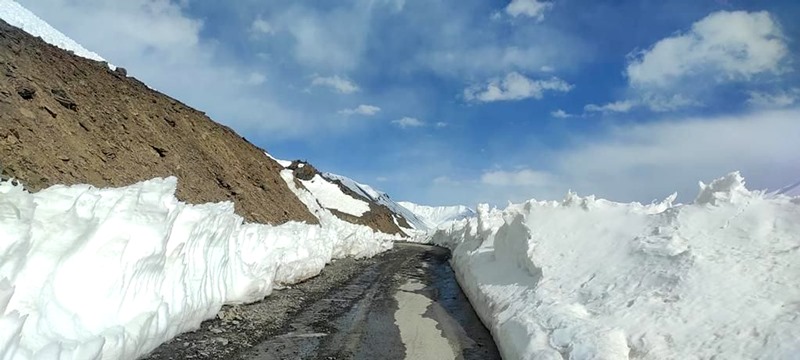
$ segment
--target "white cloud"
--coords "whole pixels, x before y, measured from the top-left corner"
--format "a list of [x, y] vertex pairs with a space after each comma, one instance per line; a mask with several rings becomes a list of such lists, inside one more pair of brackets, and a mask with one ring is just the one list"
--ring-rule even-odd
[[561, 109], [556, 109], [558, 110], [553, 111], [550, 113], [552, 117], [557, 118], [565, 119], [567, 118], [574, 117], [574, 115], [570, 114], [565, 111]]
[[502, 206], [507, 200], [518, 202], [533, 198], [557, 200], [562, 198], [570, 188], [583, 196], [594, 195], [616, 201], [631, 201], [648, 202], [666, 197], [677, 190], [681, 202], [692, 201], [698, 192], [697, 181], [709, 181], [733, 171], [740, 170], [746, 178], [751, 189], [776, 189], [800, 180], [800, 163], [796, 160], [800, 151], [800, 121], [800, 107], [787, 110], [755, 112], [737, 116], [731, 116], [665, 119], [655, 122], [607, 126], [586, 137], [578, 135], [566, 141], [571, 145], [556, 149], [543, 149], [537, 146], [521, 147], [516, 143], [504, 149], [498, 149], [504, 162], [513, 163], [527, 162], [528, 167], [518, 170], [503, 169], [472, 174], [460, 172], [458, 162], [441, 156], [435, 159], [436, 164], [450, 164], [443, 170], [457, 174], [417, 189], [432, 203], [465, 203], [470, 206], [482, 201]]
[[372, 116], [380, 112], [381, 108], [371, 105], [366, 105], [362, 104], [352, 109], [344, 109], [337, 112], [341, 115], [349, 116], [354, 115]]
[[551, 91], [568, 92], [574, 87], [563, 80], [555, 77], [545, 80], [532, 80], [517, 72], [511, 72], [501, 79], [499, 78], [490, 79], [486, 85], [482, 86], [472, 86], [464, 90], [464, 97], [469, 101], [485, 102], [521, 100], [529, 98], [540, 99], [543, 97], [545, 91]]
[[749, 96], [748, 103], [759, 108], [781, 108], [800, 103], [800, 88], [792, 88], [792, 89], [773, 92], [766, 92], [750, 91]]
[[543, 21], [545, 12], [553, 6], [552, 2], [543, 2], [535, 0], [512, 0], [505, 9], [506, 13], [513, 17], [524, 16], [536, 19], [538, 21]]
[[285, 9], [276, 13], [269, 19], [272, 26], [281, 30], [291, 41], [286, 49], [298, 63], [314, 70], [325, 72], [350, 72], [356, 69], [361, 62], [366, 48], [370, 30], [373, 6], [364, 6], [363, 1], [331, 3], [331, 8], [325, 11], [320, 11], [313, 6], [302, 2], [293, 2]]
[[261, 73], [257, 72], [252, 72], [249, 76], [247, 80], [247, 83], [251, 85], [259, 85], [263, 84], [266, 80], [267, 79], [265, 75]]
[[271, 35], [275, 33], [275, 30], [271, 23], [260, 17], [258, 17], [253, 21], [251, 25], [250, 30], [253, 34], [264, 35]]
[[800, 121], [800, 109], [782, 111], [758, 112], [739, 116], [681, 119], [642, 124], [634, 126], [629, 125], [610, 128], [606, 134], [551, 155], [556, 168], [553, 172], [569, 187], [584, 194], [597, 194], [607, 198], [629, 201], [649, 201], [678, 191], [684, 201], [690, 201], [697, 192], [697, 180], [708, 181], [732, 171], [741, 170], [755, 188], [782, 186], [800, 179], [800, 164], [796, 160], [800, 150]]
[[449, 125], [445, 122], [437, 122], [435, 125], [436, 128], [443, 128], [448, 126]]
[[331, 77], [314, 76], [312, 79], [311, 86], [314, 87], [319, 86], [328, 87], [333, 90], [339, 93], [346, 94], [350, 94], [359, 91], [360, 89], [356, 84], [349, 80], [336, 75]]
[[528, 187], [533, 186], [537, 187], [550, 186], [554, 180], [551, 174], [544, 172], [535, 171], [530, 169], [522, 169], [515, 171], [507, 171], [499, 170], [484, 172], [481, 178], [481, 183], [494, 186], [517, 186]]
[[628, 100], [619, 101], [606, 104], [601, 106], [593, 104], [586, 105], [584, 108], [585, 111], [590, 112], [615, 112], [624, 113], [628, 112], [637, 105], [634, 101]]
[[[637, 106], [642, 106], [656, 112], [667, 112], [689, 107], [703, 106], [709, 101], [714, 102], [714, 89], [722, 84], [734, 82], [747, 82], [754, 84], [767, 80], [766, 76], [781, 74], [788, 70], [788, 47], [780, 26], [768, 12], [720, 11], [711, 14], [693, 24], [690, 30], [660, 40], [647, 50], [631, 54], [625, 73], [628, 81], [628, 98], [601, 106], [592, 104], [586, 105], [585, 110], [589, 112], [626, 112]], [[751, 97], [753, 104], [769, 100], [756, 95]], [[789, 100], [777, 98], [778, 102]]]
[[719, 82], [735, 80], [748, 80], [757, 75], [767, 73], [777, 74], [784, 71], [783, 62], [789, 54], [785, 38], [778, 24], [768, 12], [720, 11], [711, 14], [692, 25], [691, 31], [660, 40], [648, 50], [634, 55], [626, 70], [627, 77], [632, 87], [643, 88], [661, 88], [674, 86], [687, 77], [700, 75], [707, 76]]
[[417, 127], [421, 127], [425, 125], [425, 123], [415, 118], [411, 117], [403, 117], [403, 118], [395, 120], [392, 121], [392, 123], [402, 128]]

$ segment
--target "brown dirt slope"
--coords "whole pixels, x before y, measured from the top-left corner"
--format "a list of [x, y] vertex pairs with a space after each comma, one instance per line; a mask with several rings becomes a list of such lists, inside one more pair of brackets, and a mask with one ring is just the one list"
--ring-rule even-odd
[[229, 200], [235, 203], [237, 213], [249, 221], [275, 224], [293, 220], [319, 223], [316, 219], [288, 188], [279, 175], [280, 165], [230, 129], [214, 122], [202, 113], [151, 89], [135, 79], [126, 77], [122, 71], [112, 72], [104, 64], [75, 56], [0, 21], [0, 166], [3, 177], [16, 177], [34, 191], [56, 184], [86, 183], [101, 187], [121, 186], [156, 177], [177, 176], [179, 180], [177, 196], [190, 204]]

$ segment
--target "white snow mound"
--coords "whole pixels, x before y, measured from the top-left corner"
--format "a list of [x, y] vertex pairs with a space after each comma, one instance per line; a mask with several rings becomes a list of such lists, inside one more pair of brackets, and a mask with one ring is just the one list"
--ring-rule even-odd
[[[175, 198], [176, 178], [156, 179], [117, 189], [99, 189], [87, 185], [57, 186], [32, 194], [16, 183], [0, 181], [0, 359], [131, 359], [141, 356], [177, 334], [197, 328], [202, 321], [216, 315], [223, 304], [251, 302], [270, 294], [275, 287], [300, 281], [315, 275], [332, 259], [346, 256], [367, 257], [391, 248], [391, 236], [374, 232], [370, 228], [332, 219], [330, 213], [320, 213], [322, 226], [293, 222], [278, 226], [247, 224], [236, 214], [232, 203], [193, 205], [182, 203]], [[299, 195], [311, 196], [294, 189]]]
[[[65, 50], [70, 51], [78, 56], [102, 62], [106, 60], [99, 55], [89, 50], [54, 28], [46, 22], [13, 0], [0, 0], [0, 19], [2, 19], [11, 25], [17, 27], [34, 36], [41, 37], [45, 42]], [[109, 64], [110, 69], [116, 68]]]
[[732, 173], [707, 185], [701, 184], [701, 191], [692, 205], [673, 205], [674, 195], [658, 205], [624, 204], [570, 194], [561, 202], [530, 201], [499, 211], [480, 206], [477, 218], [455, 222], [432, 235], [432, 242], [453, 248], [453, 264], [459, 281], [496, 340], [504, 358], [513, 359], [752, 359], [793, 359], [800, 351], [800, 197], [766, 196], [761, 192], [748, 191], [740, 174]]

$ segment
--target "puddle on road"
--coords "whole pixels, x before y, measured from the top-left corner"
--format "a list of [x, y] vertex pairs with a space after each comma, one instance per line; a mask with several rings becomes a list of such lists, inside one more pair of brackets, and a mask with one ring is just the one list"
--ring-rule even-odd
[[395, 323], [399, 327], [401, 339], [405, 346], [407, 359], [455, 359], [456, 355], [451, 347], [449, 342], [437, 327], [437, 321], [424, 316], [432, 302], [430, 298], [414, 292], [426, 288], [423, 284], [414, 280], [410, 280], [401, 286], [395, 297], [398, 304], [398, 308], [395, 313]]

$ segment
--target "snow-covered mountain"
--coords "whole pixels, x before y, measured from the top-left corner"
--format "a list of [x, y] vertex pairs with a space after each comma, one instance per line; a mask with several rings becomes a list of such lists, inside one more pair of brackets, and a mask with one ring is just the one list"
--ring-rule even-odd
[[439, 207], [420, 205], [409, 202], [399, 202], [398, 204], [415, 214], [418, 219], [422, 220], [428, 229], [435, 229], [440, 225], [449, 222], [474, 217], [477, 213], [469, 207], [459, 205], [457, 206], [437, 206]]
[[368, 185], [357, 182], [347, 177], [331, 173], [324, 173], [323, 176], [328, 179], [337, 180], [353, 191], [377, 203], [385, 206], [393, 212], [402, 216], [414, 229], [421, 230], [425, 230], [429, 228], [429, 223], [420, 218], [412, 211], [408, 208], [395, 201], [386, 193], [379, 191]]

